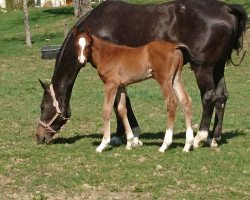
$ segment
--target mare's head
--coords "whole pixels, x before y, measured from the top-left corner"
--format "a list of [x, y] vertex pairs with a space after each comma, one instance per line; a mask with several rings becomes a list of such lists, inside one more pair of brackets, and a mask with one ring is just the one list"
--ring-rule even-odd
[[92, 39], [91, 35], [87, 32], [83, 32], [83, 33], [78, 32], [77, 34], [76, 41], [76, 46], [78, 61], [82, 64], [86, 64], [86, 63], [88, 60], [91, 50]]
[[44, 142], [49, 143], [52, 141], [52, 137], [56, 134], [55, 133], [59, 132], [61, 127], [66, 123], [70, 116], [70, 109], [66, 110], [62, 107], [61, 102], [61, 98], [59, 99], [56, 98], [56, 95], [52, 84], [41, 82], [43, 81], [39, 80], [41, 85], [44, 90], [44, 92], [42, 102], [40, 107], [41, 109], [41, 114], [40, 118], [39, 123], [36, 130], [37, 142], [39, 144], [45, 143]]

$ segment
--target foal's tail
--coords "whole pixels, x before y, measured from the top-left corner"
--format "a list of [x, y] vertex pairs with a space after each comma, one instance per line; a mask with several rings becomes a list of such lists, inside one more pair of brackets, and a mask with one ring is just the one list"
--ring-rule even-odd
[[190, 50], [188, 46], [182, 43], [177, 45], [177, 49], [178, 49], [182, 52], [185, 62], [183, 63], [189, 62], [191, 65], [196, 66], [202, 66], [203, 64], [204, 63], [200, 60], [199, 60], [197, 55], [193, 54]]

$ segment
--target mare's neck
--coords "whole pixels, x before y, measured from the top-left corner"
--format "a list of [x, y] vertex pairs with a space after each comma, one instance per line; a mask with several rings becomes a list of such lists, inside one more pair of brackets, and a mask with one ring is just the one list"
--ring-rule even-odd
[[69, 109], [69, 104], [71, 96], [73, 86], [75, 82], [75, 80], [81, 68], [81, 67], [77, 61], [77, 56], [75, 50], [74, 43], [74, 39], [70, 38], [70, 41], [64, 43], [61, 50], [60, 51], [58, 56], [57, 59], [53, 76], [51, 82], [54, 88], [56, 96], [63, 113], [67, 112]]

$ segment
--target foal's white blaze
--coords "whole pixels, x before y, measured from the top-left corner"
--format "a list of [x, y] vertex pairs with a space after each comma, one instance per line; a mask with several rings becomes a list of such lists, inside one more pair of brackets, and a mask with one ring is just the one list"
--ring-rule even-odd
[[86, 58], [83, 54], [84, 50], [86, 46], [86, 39], [82, 37], [81, 37], [78, 42], [78, 43], [80, 47], [80, 55], [78, 55], [78, 59], [81, 64], [83, 64], [86, 60]]
[[162, 145], [159, 150], [159, 151], [163, 153], [164, 151], [165, 153], [165, 150], [169, 147], [172, 142], [173, 134], [173, 130], [169, 129], [167, 131], [166, 129], [164, 140]]

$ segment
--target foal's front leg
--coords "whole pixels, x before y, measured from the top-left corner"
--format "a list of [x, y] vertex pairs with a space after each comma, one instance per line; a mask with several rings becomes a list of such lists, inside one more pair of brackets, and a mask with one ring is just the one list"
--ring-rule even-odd
[[104, 85], [105, 89], [105, 95], [103, 109], [103, 119], [104, 123], [103, 138], [101, 143], [96, 149], [97, 152], [101, 153], [103, 150], [103, 149], [107, 147], [107, 146], [110, 142], [110, 119], [112, 112], [112, 107], [114, 103], [115, 97], [117, 90], [118, 87], [114, 84], [106, 84]]
[[128, 150], [132, 149], [133, 139], [134, 139], [134, 135], [129, 122], [127, 114], [126, 101], [126, 91], [125, 87], [122, 87], [118, 89], [117, 96], [117, 112], [119, 116], [122, 120], [125, 130], [127, 140], [127, 144], [126, 147]]

